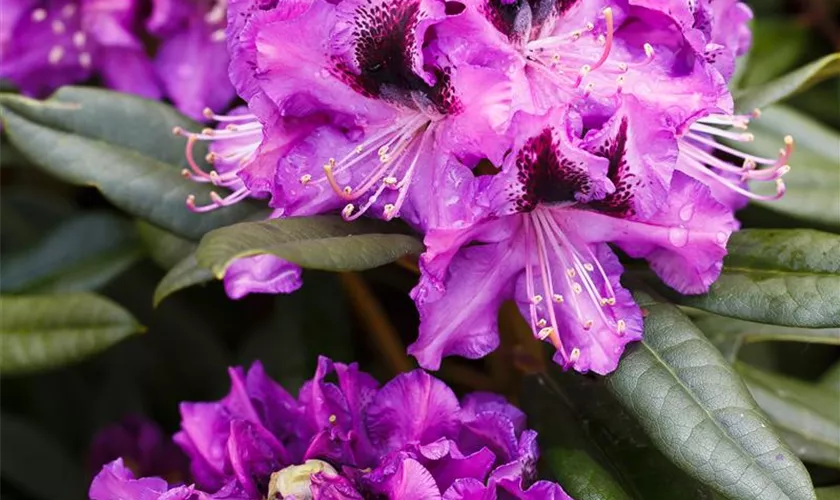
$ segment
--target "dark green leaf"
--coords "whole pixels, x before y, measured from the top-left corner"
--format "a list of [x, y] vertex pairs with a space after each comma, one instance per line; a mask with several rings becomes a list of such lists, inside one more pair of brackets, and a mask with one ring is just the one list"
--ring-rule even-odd
[[[584, 451], [575, 449], [553, 448], [548, 450], [547, 459], [556, 480], [564, 489], [570, 495], [577, 500], [630, 500], [631, 498], [621, 487], [612, 476]], [[685, 497], [684, 492], [680, 496]]]
[[0, 356], [0, 373], [6, 374], [27, 372], [51, 368], [75, 361], [98, 352], [143, 329], [130, 314], [114, 302], [96, 295], [86, 293], [31, 296], [0, 296], [0, 336], [3, 346]]
[[306, 268], [334, 271], [353, 271], [369, 269], [392, 262], [405, 255], [424, 251], [422, 243], [412, 236], [393, 232], [393, 226], [371, 220], [364, 220], [348, 223], [336, 216], [315, 216], [275, 219], [266, 221], [242, 223], [212, 231], [202, 239], [197, 252], [198, 264], [211, 270], [220, 280], [232, 262], [239, 258], [256, 255], [271, 254]]
[[3, 258], [25, 250], [37, 244], [66, 219], [75, 215], [77, 207], [68, 200], [49, 191], [28, 186], [9, 186], [3, 185], [0, 200], [0, 246], [3, 252]]
[[[34, 163], [62, 180], [77, 185], [96, 187], [107, 198], [120, 208], [177, 234], [196, 239], [209, 230], [243, 220], [257, 211], [246, 201], [205, 214], [192, 213], [185, 204], [188, 195], [195, 194], [200, 203], [209, 199], [211, 187], [189, 181], [180, 174], [179, 168], [132, 149], [37, 122], [32, 117], [40, 118], [44, 107], [64, 106], [82, 112], [86, 110], [67, 103], [49, 104], [17, 96], [3, 95], [0, 99], [4, 129], [11, 142]], [[85, 115], [85, 120], [107, 121], [107, 117]], [[22, 114], [20, 110], [28, 110], [28, 114]]]
[[[185, 138], [173, 135], [173, 128], [178, 127], [188, 130], [199, 130], [204, 126], [182, 115], [172, 107], [158, 101], [153, 101], [129, 94], [96, 88], [67, 86], [59, 89], [47, 100], [39, 101], [16, 95], [0, 95], [0, 104], [28, 121], [53, 129], [101, 141], [135, 151], [164, 163], [186, 167], [185, 150]], [[203, 153], [199, 152], [198, 157], [203, 157]]]
[[0, 269], [0, 290], [4, 293], [37, 293], [96, 290], [126, 269], [139, 259], [141, 251], [132, 227], [128, 221], [108, 213], [88, 213], [69, 220], [53, 231], [35, 247], [19, 254], [6, 257], [3, 265]]
[[730, 241], [722, 275], [704, 296], [675, 296], [681, 303], [718, 314], [758, 322], [796, 327], [815, 328], [840, 328], [840, 258], [840, 236], [812, 230], [776, 230], [752, 229], [734, 233]]
[[763, 371], [739, 362], [737, 368], [759, 405], [766, 411], [791, 447], [802, 460], [840, 469], [840, 395], [812, 384]]
[[85, 476], [80, 467], [53, 437], [34, 427], [22, 418], [4, 412], [0, 417], [0, 438], [3, 444], [0, 455], [0, 476], [21, 491], [35, 498], [45, 500], [56, 498], [71, 500], [80, 500], [86, 498]]
[[[735, 93], [736, 105], [741, 112], [749, 112], [754, 109], [764, 107], [780, 101], [790, 96], [806, 90], [824, 80], [840, 75], [840, 53], [835, 53], [824, 57], [799, 69], [770, 82], [740, 90]], [[787, 43], [778, 45], [775, 39], [773, 44], [774, 54], [769, 60], [778, 57], [777, 49], [788, 47]]]
[[521, 403], [528, 416], [528, 422], [539, 434], [540, 444], [554, 477], [572, 498], [579, 500], [644, 500], [654, 498], [680, 498], [684, 500], [702, 500], [714, 498], [714, 490], [702, 485], [676, 467], [672, 462], [655, 448], [636, 420], [616, 401], [602, 378], [590, 378], [553, 369], [549, 376], [526, 377]]
[[175, 265], [169, 271], [159, 283], [155, 290], [153, 298], [153, 303], [156, 307], [167, 297], [176, 292], [188, 287], [199, 284], [208, 282], [213, 280], [213, 276], [212, 272], [205, 268], [199, 266], [194, 253], [191, 253], [186, 257]]
[[191, 241], [177, 236], [144, 221], [138, 219], [137, 224], [137, 231], [143, 244], [152, 260], [163, 268], [168, 270], [184, 259], [197, 248], [197, 244]]
[[780, 201], [758, 202], [763, 207], [809, 221], [814, 221], [834, 227], [840, 227], [840, 204], [836, 195], [840, 190], [840, 176], [838, 172], [840, 144], [840, 134], [822, 125], [805, 115], [783, 106], [775, 106], [765, 110], [760, 118], [752, 122], [749, 129], [756, 139], [752, 142], [738, 143], [738, 149], [759, 156], [770, 156], [782, 146], [783, 137], [790, 134], [796, 140], [796, 148], [790, 162], [791, 170], [784, 178], [788, 190]]
[[644, 340], [631, 346], [616, 371], [608, 377], [608, 384], [618, 399], [638, 420], [656, 446], [682, 470], [734, 500], [773, 499], [815, 499], [814, 493], [808, 473], [800, 461], [773, 430], [767, 418], [752, 398], [740, 378], [717, 350], [679, 309], [669, 304], [656, 303], [640, 294], [638, 302], [646, 311]]
[[709, 314], [704, 314], [694, 320], [696, 324], [725, 356], [728, 360], [733, 361], [737, 358], [738, 349], [745, 343], [774, 341], [813, 343], [836, 345], [840, 345], [840, 328], [813, 329], [788, 327], [751, 322]]

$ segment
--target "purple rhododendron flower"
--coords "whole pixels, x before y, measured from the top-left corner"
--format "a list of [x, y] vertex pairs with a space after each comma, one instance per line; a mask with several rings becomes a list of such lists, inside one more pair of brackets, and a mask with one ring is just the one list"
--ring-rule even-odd
[[536, 433], [526, 428], [525, 415], [498, 395], [473, 393], [460, 400], [444, 383], [420, 370], [402, 374], [382, 386], [353, 364], [347, 365], [320, 358], [314, 379], [305, 383], [296, 399], [267, 377], [258, 363], [247, 372], [231, 368], [232, 390], [218, 403], [182, 403], [182, 429], [174, 438], [189, 455], [196, 486], [171, 486], [159, 478], [135, 478], [119, 460], [106, 466], [90, 486], [93, 500], [180, 499], [184, 500], [290, 498], [324, 500], [383, 498], [398, 500], [479, 500], [501, 498], [563, 500], [570, 499], [556, 483], [534, 480], [537, 456]]
[[[426, 235], [427, 251], [421, 262], [423, 277], [412, 293], [421, 315], [420, 337], [409, 349], [424, 368], [437, 369], [443, 356], [456, 354], [474, 359], [486, 355], [498, 345], [497, 314], [502, 301], [514, 298], [539, 339], [549, 340], [557, 350], [555, 361], [563, 367], [606, 374], [615, 368], [626, 343], [642, 337], [642, 313], [619, 281], [622, 268], [606, 243], [615, 243], [631, 256], [646, 258], [666, 283], [685, 294], [704, 291], [719, 273], [727, 239], [737, 225], [730, 210], [716, 201], [706, 186], [679, 172], [670, 177], [668, 191], [661, 193], [647, 186], [653, 170], [666, 170], [676, 162], [677, 146], [675, 136], [655, 127], [633, 129], [627, 124], [638, 103], [627, 97], [623, 110], [600, 128], [582, 133], [568, 111], [553, 111], [538, 121], [529, 116], [516, 121], [518, 142], [497, 176], [493, 177], [483, 195], [492, 213], [467, 228], [430, 230]], [[654, 196], [666, 196], [665, 203], [654, 204]]]
[[138, 37], [137, 22], [138, 6], [136, 0], [8, 0], [3, 3], [3, 15], [0, 24], [0, 77], [9, 79], [26, 94], [44, 96], [61, 85], [84, 81], [95, 75], [100, 77], [109, 88], [158, 99], [161, 95], [152, 66]]
[[235, 91], [228, 78], [228, 54], [225, 42], [227, 0], [154, 0], [152, 13], [147, 22], [148, 31], [161, 41], [154, 60], [155, 68], [166, 94], [182, 112], [194, 118], [201, 118], [205, 108], [221, 109], [235, 97]]
[[186, 477], [188, 465], [185, 455], [162, 431], [156, 423], [142, 416], [131, 415], [118, 422], [104, 428], [95, 435], [89, 448], [88, 463], [90, 471], [98, 471], [105, 465], [120, 457], [137, 476], [160, 476], [175, 480]]

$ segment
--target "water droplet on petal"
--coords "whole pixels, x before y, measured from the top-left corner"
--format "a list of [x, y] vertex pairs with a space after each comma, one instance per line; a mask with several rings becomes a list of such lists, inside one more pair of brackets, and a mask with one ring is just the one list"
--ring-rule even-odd
[[689, 233], [687, 229], [679, 227], [674, 227], [669, 230], [668, 237], [669, 240], [672, 245], [678, 248], [682, 248], [688, 243]]
[[716, 236], [717, 242], [721, 244], [724, 244], [727, 240], [727, 234], [724, 232], [718, 232]]
[[694, 204], [690, 203], [685, 205], [680, 209], [679, 214], [680, 219], [684, 222], [687, 222], [691, 220], [694, 214], [695, 208]]

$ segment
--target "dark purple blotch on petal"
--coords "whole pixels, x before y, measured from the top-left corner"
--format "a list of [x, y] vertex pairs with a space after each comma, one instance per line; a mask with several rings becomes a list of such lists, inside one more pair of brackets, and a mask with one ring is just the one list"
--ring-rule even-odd
[[535, 209], [539, 203], [558, 204], [578, 201], [578, 196], [587, 194], [591, 190], [590, 177], [584, 166], [561, 156], [551, 128], [545, 128], [543, 132], [529, 140], [519, 152], [516, 161], [519, 183], [522, 187], [522, 191], [513, 195], [518, 197], [516, 204], [519, 212], [529, 212]]

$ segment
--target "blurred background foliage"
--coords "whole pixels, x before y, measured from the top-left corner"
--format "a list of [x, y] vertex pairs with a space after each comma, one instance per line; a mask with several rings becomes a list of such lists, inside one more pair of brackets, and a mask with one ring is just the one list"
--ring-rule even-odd
[[[106, 342], [93, 342], [67, 362], [113, 343], [99, 354], [61, 366], [35, 371], [30, 367], [2, 377], [0, 388], [1, 433], [0, 492], [1, 500], [82, 499], [93, 472], [86, 463], [89, 444], [96, 431], [133, 413], [149, 416], [170, 433], [178, 427], [178, 402], [186, 400], [213, 400], [228, 391], [227, 366], [262, 360], [268, 373], [292, 391], [311, 375], [319, 353], [341, 361], [355, 361], [383, 381], [415, 365], [404, 351], [416, 334], [417, 312], [407, 294], [417, 279], [410, 260], [361, 273], [335, 274], [306, 270], [303, 290], [288, 296], [252, 296], [236, 301], [228, 300], [218, 280], [182, 290], [153, 307], [152, 296], [167, 270], [189, 252], [191, 243], [163, 235], [150, 225], [130, 219], [93, 188], [71, 186], [37, 170], [4, 141], [0, 160], [0, 289], [4, 294], [96, 292], [123, 306], [136, 320], [121, 321], [100, 304]], [[753, 394], [809, 469], [816, 486], [840, 485], [840, 353], [837, 329], [823, 331], [824, 343], [760, 342], [756, 340], [797, 339], [795, 330], [731, 321], [686, 308], [709, 338], [734, 360]], [[840, 216], [840, 143], [834, 142], [840, 130], [840, 93], [836, 79], [831, 79], [787, 100], [779, 109], [784, 121], [757, 122], [760, 127], [794, 126], [775, 135], [793, 134], [806, 152], [794, 157], [788, 200], [791, 210], [753, 204], [740, 215], [747, 227], [770, 228], [812, 227], [838, 233]], [[757, 15], [753, 51], [741, 64], [733, 86], [737, 89], [763, 84], [840, 49], [840, 3], [832, 0], [758, 0], [750, 3]], [[447, 360], [438, 375], [459, 390], [495, 390], [520, 403], [521, 372], [514, 361], [528, 363], [515, 341], [508, 339], [499, 352], [481, 361]], [[807, 157], [810, 129], [797, 126], [799, 118], [818, 135], [827, 130], [828, 143], [822, 144], [825, 177], [797, 177], [796, 162]], [[516, 314], [503, 311], [502, 324], [507, 332], [517, 331]], [[574, 415], [578, 400], [571, 396], [561, 414]], [[531, 406], [549, 401], [545, 395], [530, 399]], [[552, 426], [537, 422], [536, 426], [549, 436]], [[582, 398], [592, 400], [600, 394], [594, 389]], [[818, 427], [823, 439], [807, 433]], [[659, 479], [673, 472], [661, 468]]]

